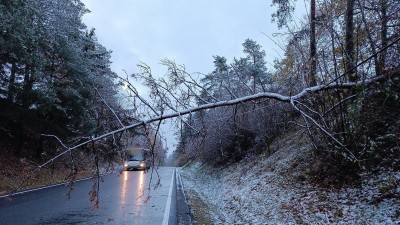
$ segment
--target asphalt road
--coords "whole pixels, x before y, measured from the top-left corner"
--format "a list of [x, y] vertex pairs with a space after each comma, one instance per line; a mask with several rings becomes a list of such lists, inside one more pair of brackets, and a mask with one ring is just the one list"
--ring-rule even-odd
[[[55, 224], [148, 224], [167, 225], [176, 224], [176, 191], [175, 168], [169, 167], [160, 167], [157, 172], [151, 173], [151, 168], [148, 172], [140, 171], [125, 171], [120, 174], [113, 174], [105, 176], [100, 184], [99, 194], [100, 200], [99, 208], [94, 208], [90, 202], [89, 193], [92, 189], [93, 183], [92, 179], [81, 181], [76, 183], [70, 199], [66, 198], [67, 188], [63, 185], [29, 192], [13, 196], [11, 200], [7, 198], [0, 198], [0, 225]], [[160, 184], [156, 189], [155, 186], [159, 174], [160, 180]], [[150, 193], [148, 188], [152, 176], [150, 187]]]

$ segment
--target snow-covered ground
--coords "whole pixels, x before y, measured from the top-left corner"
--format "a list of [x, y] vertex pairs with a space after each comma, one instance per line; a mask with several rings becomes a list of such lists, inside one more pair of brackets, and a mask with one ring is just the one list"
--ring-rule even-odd
[[363, 175], [362, 188], [349, 187], [340, 189], [327, 189], [313, 186], [307, 183], [298, 183], [284, 173], [294, 173], [290, 169], [298, 158], [304, 157], [302, 148], [294, 152], [290, 147], [279, 151], [269, 157], [259, 157], [245, 160], [222, 169], [214, 170], [209, 166], [196, 162], [191, 163], [180, 171], [184, 184], [188, 190], [190, 204], [191, 193], [196, 193], [208, 206], [209, 213], [215, 224], [400, 224], [400, 171], [386, 172], [372, 176]]

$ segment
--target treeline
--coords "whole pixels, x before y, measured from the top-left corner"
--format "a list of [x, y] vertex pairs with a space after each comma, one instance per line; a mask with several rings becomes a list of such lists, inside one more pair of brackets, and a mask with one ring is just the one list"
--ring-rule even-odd
[[400, 169], [400, 73], [399, 69], [400, 45], [400, 4], [396, 1], [345, 0], [341, 1], [322, 0], [315, 4], [315, 0], [311, 0], [310, 15], [301, 21], [293, 21], [292, 14], [295, 8], [292, 1], [273, 1], [273, 5], [278, 7], [273, 19], [282, 30], [280, 43], [285, 42], [286, 46], [280, 46], [284, 51], [284, 57], [274, 62], [274, 71], [266, 70], [265, 52], [260, 45], [249, 39], [244, 42], [243, 49], [245, 56], [229, 63], [223, 56], [214, 56], [214, 70], [202, 79], [201, 84], [204, 88], [197, 98], [198, 104], [234, 99], [261, 92], [273, 92], [288, 96], [292, 96], [309, 87], [334, 83], [359, 82], [376, 79], [371, 85], [349, 88], [332, 89], [310, 94], [305, 98], [287, 103], [269, 99], [263, 99], [234, 106], [211, 109], [193, 114], [182, 121], [180, 140], [175, 155], [182, 163], [194, 158], [216, 165], [224, 165], [262, 152], [272, 154], [269, 147], [276, 137], [285, 133], [294, 127], [298, 127], [308, 134], [314, 157], [310, 165], [311, 173], [321, 181], [330, 183], [335, 182], [341, 183], [356, 179], [361, 171], [377, 169]]
[[[62, 147], [56, 138], [44, 135], [54, 135], [67, 144], [78, 143], [119, 127], [118, 117], [125, 123], [131, 122], [132, 113], [123, 109], [117, 95], [118, 84], [116, 74], [110, 70], [110, 52], [97, 41], [94, 29], [88, 30], [82, 20], [83, 14], [88, 12], [84, 5], [78, 0], [5, 0], [0, 2], [0, 140], [1, 144], [0, 154], [8, 153], [29, 158], [41, 159], [44, 155], [48, 157], [56, 153]], [[113, 140], [104, 141], [108, 145], [101, 148], [105, 154], [117, 146], [116, 142], [122, 138], [121, 134]]]

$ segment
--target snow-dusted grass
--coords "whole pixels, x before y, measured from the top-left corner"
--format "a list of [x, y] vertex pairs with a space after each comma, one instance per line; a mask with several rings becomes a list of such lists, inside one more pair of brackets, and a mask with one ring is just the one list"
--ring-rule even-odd
[[305, 151], [306, 146], [300, 147], [291, 140], [280, 140], [286, 143], [285, 147], [277, 146], [278, 150], [272, 156], [247, 159], [219, 170], [215, 170], [198, 162], [194, 162], [181, 170], [183, 181], [190, 193], [196, 193], [208, 206], [209, 213], [215, 224], [400, 224], [400, 171], [385, 172], [372, 176], [364, 173], [362, 187], [357, 188], [349, 187], [338, 189], [328, 189], [317, 187], [307, 183], [296, 183], [292, 175], [296, 170], [298, 161], [303, 157], [308, 157]]

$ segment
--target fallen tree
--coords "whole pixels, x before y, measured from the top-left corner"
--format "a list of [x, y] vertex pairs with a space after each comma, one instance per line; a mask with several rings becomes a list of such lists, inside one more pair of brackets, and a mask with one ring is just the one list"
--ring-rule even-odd
[[[66, 150], [62, 152], [46, 162], [38, 166], [39, 169], [49, 164], [53, 161], [64, 155], [81, 147], [94, 142], [117, 134], [128, 130], [133, 129], [144, 126], [151, 123], [179, 117], [199, 111], [204, 110], [211, 109], [219, 107], [236, 105], [239, 104], [260, 99], [271, 99], [291, 104], [295, 107], [296, 102], [301, 99], [308, 95], [322, 91], [326, 90], [335, 89], [347, 89], [360, 86], [364, 86], [378, 81], [385, 77], [376, 77], [363, 81], [357, 82], [339, 83], [335, 82], [327, 85], [319, 85], [312, 87], [307, 88], [295, 95], [291, 96], [287, 96], [275, 93], [267, 92], [243, 97], [231, 100], [215, 102], [194, 107], [177, 112], [158, 116], [129, 125], [125, 126], [121, 128], [107, 133], [94, 138], [90, 138], [90, 139], [73, 146], [69, 147], [65, 145], [62, 141], [57, 138], [60, 143]], [[296, 106], [296, 110], [299, 110]]]
[[[55, 138], [65, 150], [39, 165], [35, 171], [39, 171], [44, 167], [50, 164], [59, 158], [80, 148], [88, 144], [110, 137], [115, 138], [115, 135], [141, 127], [147, 128], [146, 126], [155, 122], [160, 122], [167, 119], [177, 118], [184, 122], [183, 116], [197, 112], [222, 107], [239, 105], [244, 103], [251, 102], [256, 105], [258, 100], [273, 100], [289, 104], [300, 113], [306, 123], [306, 128], [312, 137], [311, 126], [307, 123], [309, 122], [334, 144], [345, 150], [338, 153], [353, 162], [358, 162], [359, 160], [355, 154], [339, 139], [329, 130], [329, 126], [326, 126], [323, 116], [317, 110], [300, 101], [324, 91], [336, 90], [334, 91], [347, 90], [362, 87], [367, 87], [378, 82], [398, 78], [398, 73], [394, 73], [391, 77], [387, 74], [373, 77], [368, 77], [364, 76], [363, 80], [352, 82], [342, 82], [347, 72], [337, 77], [329, 83], [305, 88], [297, 93], [286, 95], [267, 91], [239, 97], [225, 84], [221, 85], [230, 93], [230, 100], [220, 100], [207, 91], [192, 75], [186, 72], [184, 66], [177, 66], [173, 61], [167, 60], [162, 62], [168, 67], [169, 75], [169, 80], [167, 81], [162, 78], [157, 80], [152, 76], [150, 68], [144, 64], [140, 65], [141, 73], [132, 75], [132, 77], [145, 80], [142, 82], [151, 89], [152, 102], [147, 102], [129, 81], [129, 79], [121, 79], [127, 84], [127, 88], [132, 91], [135, 105], [138, 109], [142, 107], [151, 116], [146, 119], [133, 118], [135, 122], [125, 125], [114, 112], [113, 114], [119, 122], [120, 128], [95, 137], [86, 137], [85, 140], [71, 146], [65, 145], [61, 139], [53, 135], [45, 134], [42, 135]], [[374, 55], [378, 54], [391, 46], [400, 40], [400, 37], [379, 51], [367, 58], [354, 67], [357, 67], [373, 58]], [[342, 104], [355, 96], [350, 93], [342, 99], [338, 97], [335, 101], [335, 107]], [[213, 102], [206, 101], [200, 94], [204, 90]], [[194, 99], [199, 99], [207, 104], [197, 105], [193, 106]], [[105, 104], [112, 112], [113, 110], [98, 93]], [[173, 113], [163, 113], [167, 110], [171, 110]], [[255, 91], [257, 89], [248, 87], [249, 90]], [[315, 116], [323, 119], [318, 121]]]

